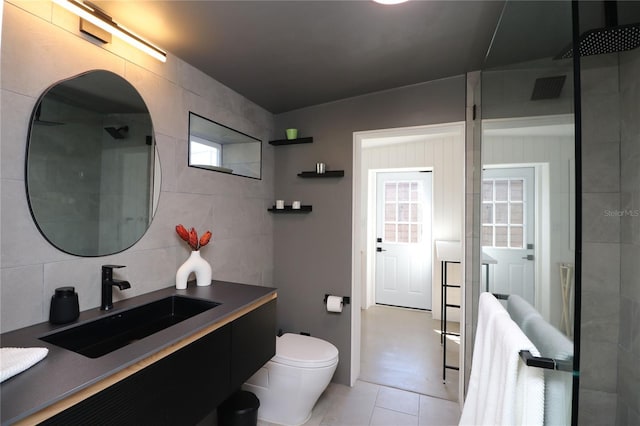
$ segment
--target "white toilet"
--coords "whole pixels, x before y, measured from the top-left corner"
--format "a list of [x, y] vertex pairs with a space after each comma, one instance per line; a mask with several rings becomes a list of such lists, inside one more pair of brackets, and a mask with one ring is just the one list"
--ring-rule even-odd
[[312, 410], [319, 397], [328, 385], [335, 371], [338, 361], [338, 350], [333, 344], [318, 338], [295, 334], [285, 334], [276, 339], [276, 355], [269, 361], [243, 385], [243, 389], [254, 393], [260, 401], [260, 406], [258, 412], [258, 418], [264, 421], [290, 426], [296, 426], [305, 423], [311, 416]]

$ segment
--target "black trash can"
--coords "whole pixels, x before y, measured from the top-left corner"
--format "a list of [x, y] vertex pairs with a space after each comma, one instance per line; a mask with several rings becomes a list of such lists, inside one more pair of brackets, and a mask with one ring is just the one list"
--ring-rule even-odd
[[257, 419], [258, 409], [260, 405], [259, 399], [252, 393], [247, 391], [237, 391], [220, 405], [217, 410], [218, 420], [218, 426], [257, 426]]

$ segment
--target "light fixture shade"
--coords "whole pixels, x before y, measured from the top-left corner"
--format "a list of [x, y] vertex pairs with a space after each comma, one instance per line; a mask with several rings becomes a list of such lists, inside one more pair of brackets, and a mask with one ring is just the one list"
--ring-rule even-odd
[[393, 5], [407, 2], [408, 0], [373, 0], [374, 2], [386, 5]]
[[166, 53], [157, 47], [150, 43], [113, 21], [107, 16], [97, 11], [85, 4], [75, 0], [54, 0], [52, 1], [83, 19], [117, 37], [162, 62], [166, 62]]

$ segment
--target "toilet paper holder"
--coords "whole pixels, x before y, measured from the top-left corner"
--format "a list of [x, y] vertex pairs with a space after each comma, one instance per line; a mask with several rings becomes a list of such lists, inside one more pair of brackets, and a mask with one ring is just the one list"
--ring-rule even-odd
[[[342, 298], [342, 303], [345, 304], [350, 304], [350, 297], [346, 296], [345, 296], [343, 297]], [[327, 300], [330, 295], [331, 294], [325, 294], [324, 297], [324, 304], [328, 303], [327, 302]]]

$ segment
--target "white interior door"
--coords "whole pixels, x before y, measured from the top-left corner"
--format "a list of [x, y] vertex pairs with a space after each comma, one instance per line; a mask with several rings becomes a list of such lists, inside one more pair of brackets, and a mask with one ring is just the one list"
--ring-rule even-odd
[[535, 199], [535, 171], [533, 167], [503, 168], [487, 169], [483, 171], [482, 206], [482, 241], [483, 251], [496, 260], [497, 264], [491, 266], [491, 272], [489, 280], [489, 291], [504, 294], [517, 294], [535, 306]]
[[431, 258], [431, 224], [432, 176], [431, 172], [378, 172], [377, 177], [377, 217], [376, 272], [375, 276], [376, 288], [375, 303], [422, 309], [431, 309]]

